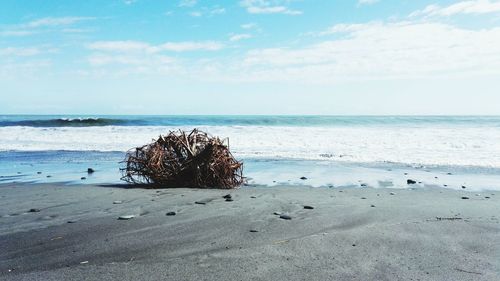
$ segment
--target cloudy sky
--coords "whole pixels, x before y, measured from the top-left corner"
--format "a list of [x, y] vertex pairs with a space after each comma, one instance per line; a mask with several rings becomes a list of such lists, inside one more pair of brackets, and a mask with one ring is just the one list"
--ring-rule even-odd
[[188, 0], [138, 0], [34, 1], [1, 0], [0, 5], [0, 114], [327, 114], [335, 115], [384, 114], [500, 114], [500, 0], [451, 1], [447, 0], [239, 0], [228, 1]]

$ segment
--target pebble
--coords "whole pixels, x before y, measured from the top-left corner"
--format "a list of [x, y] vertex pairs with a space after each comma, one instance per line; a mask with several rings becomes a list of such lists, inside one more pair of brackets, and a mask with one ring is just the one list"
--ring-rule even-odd
[[368, 199], [365, 197], [361, 197], [361, 199]]
[[490, 197], [489, 196], [485, 196], [486, 199], [490, 199]]
[[470, 198], [468, 197], [465, 196], [461, 197], [461, 199], [466, 200]]
[[303, 180], [307, 180], [307, 177], [304, 177], [304, 176], [299, 179]]
[[462, 189], [466, 189], [466, 186], [462, 186]]
[[86, 180], [86, 177], [81, 177], [81, 180]]
[[40, 209], [34, 208], [33, 208], [28, 211], [30, 212], [40, 212]]
[[407, 183], [408, 185], [412, 184], [416, 184], [417, 182], [415, 180], [409, 179], [408, 178]]
[[53, 177], [50, 175], [45, 176], [48, 178], [49, 178]]
[[176, 212], [172, 212], [174, 211], [170, 212], [167, 212], [166, 215], [169, 216], [175, 216], [176, 214]]
[[119, 200], [115, 201], [113, 201], [113, 204], [122, 204], [123, 202]]
[[281, 213], [280, 218], [286, 220], [291, 220], [292, 219], [291, 216], [284, 214], [282, 214]]
[[226, 194], [228, 195], [224, 195], [223, 198], [226, 199], [231, 199], [232, 198], [231, 194]]
[[205, 205], [207, 203], [205, 202], [199, 201], [195, 201], [195, 204]]
[[390, 195], [395, 195], [395, 193], [394, 192], [390, 192]]
[[120, 220], [129, 220], [135, 218], [135, 216], [133, 215], [124, 215], [117, 218]]
[[372, 208], [376, 206], [375, 205], [371, 205]]
[[253, 199], [254, 199], [258, 197], [253, 196], [249, 197]]
[[226, 202], [230, 202], [235, 201], [231, 198], [229, 198], [225, 199]]
[[314, 209], [314, 207], [306, 205], [305, 207], [304, 205], [304, 209], [309, 209], [310, 210]]
[[71, 224], [73, 223], [76, 223], [76, 221], [74, 220], [70, 220], [66, 222]]
[[363, 183], [359, 186], [364, 187], [368, 186], [367, 185], [366, 183]]
[[88, 168], [87, 171], [88, 174], [91, 174], [95, 172], [95, 170], [91, 168]]
[[38, 173], [37, 171], [37, 174], [41, 174], [43, 173], [39, 171]]
[[252, 229], [249, 231], [253, 233], [260, 232], [258, 230]]

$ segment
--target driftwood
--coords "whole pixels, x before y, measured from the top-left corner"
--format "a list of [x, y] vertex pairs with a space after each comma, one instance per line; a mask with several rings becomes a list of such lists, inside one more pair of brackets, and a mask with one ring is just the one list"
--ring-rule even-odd
[[194, 128], [190, 133], [182, 131], [172, 132], [165, 136], [161, 136], [150, 144], [130, 150], [127, 154], [125, 159], [126, 167], [121, 169], [122, 173], [122, 180], [134, 184], [143, 184], [149, 187], [157, 188], [164, 187], [222, 188], [227, 189], [238, 187], [245, 181], [242, 173], [243, 163], [237, 161], [230, 152], [229, 145], [217, 137], [213, 137]]

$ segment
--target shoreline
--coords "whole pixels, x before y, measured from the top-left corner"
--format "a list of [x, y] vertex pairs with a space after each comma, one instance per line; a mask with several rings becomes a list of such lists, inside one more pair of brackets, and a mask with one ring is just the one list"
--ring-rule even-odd
[[[0, 278], [6, 280], [67, 280], [71, 279], [102, 280], [120, 279], [125, 280], [305, 280], [492, 280], [500, 278], [500, 222], [500, 192], [484, 191], [478, 195], [468, 191], [439, 188], [394, 189], [388, 188], [352, 188], [348, 187], [320, 188], [299, 186], [245, 187], [234, 190], [168, 189], [153, 190], [85, 185], [37, 184], [1, 184], [0, 189], [0, 249]], [[291, 220], [280, 219], [274, 212], [281, 212], [290, 216]], [[118, 216], [136, 216], [128, 220], [118, 220]], [[230, 193], [233, 201], [228, 202], [222, 197]]]

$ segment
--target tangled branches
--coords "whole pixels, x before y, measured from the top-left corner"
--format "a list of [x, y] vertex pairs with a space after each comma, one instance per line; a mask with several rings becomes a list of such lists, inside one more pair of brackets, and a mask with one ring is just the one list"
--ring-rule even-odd
[[235, 159], [230, 152], [228, 146], [217, 137], [211, 137], [206, 133], [195, 129], [189, 133], [183, 131], [171, 132], [166, 136], [161, 136], [154, 142], [127, 152], [125, 163], [126, 167], [121, 169], [122, 173], [122, 180], [135, 184], [144, 184], [155, 187], [184, 187], [207, 188], [221, 188], [228, 189], [237, 187], [245, 181], [242, 174], [243, 164]]

